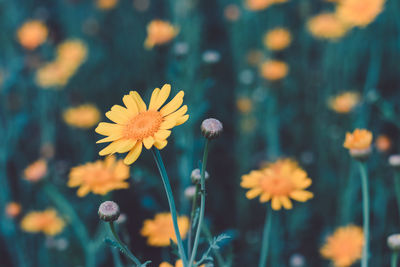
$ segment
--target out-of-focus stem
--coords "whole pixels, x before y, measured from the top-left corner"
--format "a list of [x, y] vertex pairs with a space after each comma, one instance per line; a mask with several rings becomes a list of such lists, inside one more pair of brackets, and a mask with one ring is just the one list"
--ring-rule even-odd
[[263, 236], [261, 250], [260, 254], [259, 267], [265, 267], [266, 265], [269, 247], [269, 238], [271, 230], [272, 220], [272, 212], [271, 208], [268, 208], [266, 213], [266, 217], [264, 225]]
[[192, 205], [190, 221], [190, 228], [188, 234], [188, 256], [190, 259], [191, 254], [193, 229], [195, 227], [196, 223], [194, 220], [195, 214], [197, 207], [197, 203], [199, 188], [199, 184], [196, 184], [195, 194], [194, 195], [192, 201]]
[[397, 267], [398, 257], [398, 253], [399, 252], [395, 251], [392, 253], [391, 262], [391, 267]]
[[194, 243], [193, 247], [192, 254], [189, 261], [189, 267], [191, 267], [195, 259], [197, 251], [199, 240], [202, 225], [204, 217], [205, 209], [205, 173], [208, 156], [208, 151], [209, 139], [206, 138], [205, 143], [203, 156], [201, 172], [201, 181], [200, 179], [201, 185], [200, 189], [201, 195], [201, 199], [200, 210], [199, 219], [196, 232]]
[[[213, 254], [214, 253], [219, 267], [225, 267], [227, 266], [219, 250], [213, 250]], [[206, 224], [203, 224], [202, 229], [202, 230], [206, 236], [209, 241], [210, 243], [212, 239], [212, 235]]]
[[395, 192], [397, 203], [397, 204], [399, 211], [399, 217], [400, 215], [400, 175], [399, 171], [396, 170], [394, 176], [395, 188]]
[[368, 183], [367, 168], [365, 163], [363, 162], [359, 162], [359, 166], [361, 179], [362, 188], [363, 204], [363, 230], [364, 234], [365, 242], [363, 249], [361, 265], [363, 267], [368, 267], [369, 247], [369, 194]]
[[179, 253], [183, 263], [183, 266], [186, 267], [188, 266], [187, 259], [184, 249], [182, 240], [178, 225], [176, 209], [171, 187], [167, 173], [163, 162], [159, 151], [157, 148], [153, 147], [152, 152], [161, 176], [167, 196], [168, 201], [172, 217], [174, 229], [177, 240], [177, 242]]

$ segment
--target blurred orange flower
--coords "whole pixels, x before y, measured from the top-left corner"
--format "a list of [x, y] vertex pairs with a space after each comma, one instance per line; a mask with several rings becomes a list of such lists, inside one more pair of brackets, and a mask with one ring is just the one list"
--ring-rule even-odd
[[117, 5], [118, 1], [119, 0], [97, 0], [96, 4], [97, 8], [104, 10], [108, 10], [113, 8]]
[[273, 81], [279, 80], [282, 79], [287, 76], [289, 69], [288, 65], [285, 62], [277, 60], [268, 60], [261, 64], [260, 69], [260, 73], [262, 77], [268, 80]]
[[170, 102], [164, 105], [170, 94], [171, 88], [170, 84], [165, 84], [161, 89], [157, 88], [153, 90], [148, 109], [140, 96], [136, 91], [132, 91], [122, 98], [126, 108], [115, 104], [105, 116], [116, 124], [111, 123], [101, 122], [95, 130], [97, 133], [107, 136], [96, 143], [112, 142], [98, 153], [102, 156], [115, 153], [124, 153], [129, 152], [124, 159], [124, 163], [129, 165], [136, 161], [141, 154], [143, 145], [146, 149], [150, 149], [154, 146], [158, 149], [163, 149], [168, 143], [167, 139], [171, 133], [171, 129], [186, 122], [189, 117], [186, 105], [182, 106], [183, 102], [184, 92], [180, 91]]
[[271, 200], [272, 209], [279, 210], [283, 207], [286, 209], [292, 209], [292, 203], [290, 198], [301, 202], [305, 202], [313, 197], [313, 193], [305, 190], [307, 188], [311, 185], [312, 181], [311, 179], [307, 177], [307, 173], [298, 166], [297, 162], [290, 159], [282, 159], [270, 164], [265, 168], [258, 170], [254, 170], [247, 174], [242, 176], [241, 187], [250, 189], [246, 194], [247, 199], [252, 199], [260, 196], [260, 202], [263, 203]]
[[365, 129], [355, 129], [353, 133], [346, 133], [345, 141], [343, 145], [346, 148], [352, 150], [352, 149], [361, 150], [369, 149], [371, 145], [373, 137], [372, 133], [369, 131]]
[[21, 224], [21, 229], [27, 232], [33, 233], [37, 233], [41, 232], [47, 235], [53, 236], [59, 233], [64, 229], [65, 225], [64, 220], [59, 217], [54, 209], [49, 209], [42, 211], [34, 211], [30, 212], [22, 219]]
[[33, 50], [46, 41], [48, 34], [48, 30], [45, 24], [38, 20], [31, 20], [26, 22], [18, 29], [17, 33], [17, 37], [20, 44], [25, 48], [29, 50]]
[[263, 10], [274, 4], [276, 4], [288, 2], [288, 0], [246, 0], [246, 1], [245, 5], [247, 9], [254, 11], [258, 11]]
[[10, 218], [14, 218], [18, 216], [20, 214], [21, 210], [21, 205], [19, 203], [13, 202], [9, 202], [11, 203], [7, 203], [5, 210], [6, 215]]
[[292, 38], [290, 33], [286, 28], [278, 27], [274, 29], [267, 32], [264, 36], [263, 42], [264, 42], [265, 47], [266, 47], [271, 50], [275, 51], [282, 50], [286, 48], [290, 45]]
[[329, 107], [333, 110], [338, 113], [348, 113], [353, 110], [356, 105], [360, 102], [360, 94], [357, 92], [352, 92], [348, 91], [340, 94], [334, 97], [329, 100]]
[[166, 21], [158, 20], [152, 20], [147, 26], [147, 37], [144, 44], [145, 48], [150, 49], [154, 47], [156, 45], [161, 45], [170, 42], [179, 32], [178, 28], [174, 26], [170, 23]]
[[63, 112], [63, 118], [66, 123], [71, 126], [79, 128], [87, 129], [92, 127], [98, 123], [100, 119], [100, 112], [97, 107], [91, 104], [85, 104], [75, 107], [69, 108]]
[[241, 97], [243, 98], [239, 98], [236, 102], [236, 105], [238, 110], [243, 113], [249, 113], [251, 111], [252, 107], [252, 103], [251, 99], [250, 99], [246, 97]]
[[[183, 263], [182, 260], [177, 260], [175, 264], [175, 266], [167, 262], [163, 262], [158, 266], [161, 267], [183, 267]], [[198, 267], [205, 267], [205, 264], [203, 264]]]
[[307, 27], [309, 32], [315, 37], [319, 39], [323, 39], [336, 40], [342, 37], [348, 32], [349, 28], [336, 17], [335, 14], [329, 13], [322, 13], [309, 19], [307, 23]]
[[375, 145], [378, 150], [382, 152], [386, 152], [389, 151], [392, 145], [392, 142], [390, 138], [386, 135], [380, 135], [376, 138], [375, 143]]
[[326, 242], [322, 248], [321, 248], [320, 252], [323, 257], [332, 261], [335, 267], [348, 267], [357, 261], [362, 258], [362, 250], [364, 243], [364, 237], [362, 228], [354, 225], [348, 225], [350, 226], [341, 227], [336, 230], [333, 234], [327, 238]]
[[[163, 213], [159, 213], [155, 216], [153, 220], [149, 219], [145, 220], [143, 226], [141, 230], [141, 236], [147, 237], [147, 241], [148, 245], [158, 247], [170, 246], [170, 240], [172, 240], [176, 243], [177, 242], [174, 229], [173, 224], [171, 213], [165, 212]], [[182, 239], [184, 239], [189, 229], [189, 221], [188, 217], [184, 216], [178, 216], [178, 225]]]
[[24, 179], [25, 179], [31, 182], [37, 182], [44, 178], [44, 177], [47, 173], [47, 165], [46, 161], [41, 159], [42, 160], [37, 160], [37, 161], [29, 165], [24, 171]]
[[122, 160], [116, 160], [114, 155], [108, 157], [103, 161], [99, 160], [92, 163], [88, 163], [72, 168], [69, 176], [68, 187], [79, 187], [77, 194], [80, 197], [84, 197], [90, 192], [95, 194], [104, 195], [111, 191], [121, 189], [125, 189], [129, 187], [129, 183], [125, 181], [130, 177], [130, 168], [124, 164]]
[[346, 24], [350, 26], [355, 26], [364, 27], [373, 22], [378, 15], [383, 11], [385, 0], [340, 0], [336, 8], [336, 14], [338, 18]]

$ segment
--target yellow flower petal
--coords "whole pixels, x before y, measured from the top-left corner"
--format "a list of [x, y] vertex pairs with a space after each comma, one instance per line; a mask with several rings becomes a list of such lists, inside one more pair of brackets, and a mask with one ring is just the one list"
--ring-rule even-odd
[[166, 116], [170, 114], [175, 111], [182, 105], [183, 101], [184, 92], [182, 91], [180, 91], [170, 102], [163, 107], [160, 111], [163, 116]]
[[176, 126], [176, 121], [172, 120], [167, 120], [163, 122], [162, 122], [160, 126], [160, 129], [163, 130], [167, 130], [172, 128]]
[[136, 161], [140, 154], [142, 150], [142, 142], [137, 142], [135, 146], [133, 148], [127, 155], [124, 160], [124, 163], [128, 165], [129, 165]]
[[148, 110], [157, 110], [156, 106], [157, 100], [157, 98], [160, 92], [160, 90], [161, 89], [157, 88], [153, 90], [149, 105]]
[[123, 127], [123, 126], [115, 124], [109, 123], [101, 122], [94, 131], [102, 135], [109, 136], [118, 133], [118, 134], [122, 133]]
[[280, 199], [280, 201], [285, 209], [292, 209], [292, 203], [288, 197], [286, 196], [281, 196]]
[[184, 123], [189, 119], [189, 115], [185, 115], [178, 119], [175, 126], [178, 126]]
[[171, 85], [167, 84], [165, 84], [161, 89], [160, 93], [158, 94], [156, 103], [155, 104], [155, 109], [158, 110], [165, 102], [168, 98], [171, 90]]
[[255, 188], [250, 190], [246, 193], [246, 197], [249, 199], [252, 199], [256, 197], [261, 194], [262, 190], [261, 188]]
[[271, 206], [273, 210], [280, 210], [281, 208], [281, 203], [279, 199], [279, 197], [273, 197], [272, 199]]
[[154, 144], [155, 147], [160, 150], [164, 148], [167, 144], [168, 143], [167, 140], [162, 140], [164, 141], [156, 141]]
[[147, 110], [146, 105], [139, 94], [135, 91], [131, 91], [130, 94], [132, 96], [136, 103], [138, 107], [139, 111], [139, 112], [143, 112]]
[[153, 145], [155, 141], [153, 137], [151, 136], [148, 137], [144, 139], [143, 138], [143, 143], [146, 148], [146, 149], [150, 149]]
[[302, 190], [298, 190], [291, 193], [290, 196], [291, 198], [297, 201], [304, 202], [313, 197], [313, 193], [306, 191]]
[[159, 130], [154, 136], [156, 139], [161, 141], [169, 137], [171, 133], [171, 131], [169, 130]]
[[263, 203], [264, 203], [270, 200], [271, 199], [271, 195], [268, 193], [263, 193], [260, 198], [260, 202]]
[[123, 98], [123, 102], [127, 108], [131, 113], [133, 115], [137, 115], [139, 111], [138, 107], [136, 103], [136, 102], [132, 96], [133, 95], [125, 95]]

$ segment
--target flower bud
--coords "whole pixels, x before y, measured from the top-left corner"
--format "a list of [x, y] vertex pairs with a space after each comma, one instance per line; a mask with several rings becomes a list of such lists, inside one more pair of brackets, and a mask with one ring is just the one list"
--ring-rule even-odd
[[[191, 179], [193, 183], [197, 183], [200, 182], [201, 178], [201, 172], [199, 168], [195, 169], [191, 172]], [[209, 179], [209, 175], [207, 171], [205, 171], [204, 177], [205, 175], [205, 180], [208, 180]]]
[[112, 201], [104, 201], [100, 206], [98, 212], [100, 219], [105, 221], [107, 222], [111, 222], [115, 221], [119, 218], [120, 214], [120, 210], [118, 204]]
[[394, 250], [395, 251], [400, 251], [400, 234], [391, 234], [387, 239], [387, 243], [390, 249]]
[[400, 169], [400, 155], [396, 154], [398, 155], [391, 155], [388, 159], [389, 165], [394, 168], [399, 169]]
[[223, 131], [223, 127], [222, 123], [218, 120], [213, 118], [209, 118], [209, 119], [204, 120], [201, 125], [201, 129], [203, 136], [204, 136], [208, 139], [214, 139], [218, 137], [222, 132]]
[[191, 186], [187, 187], [184, 191], [184, 195], [187, 199], [191, 199], [195, 196], [196, 192], [196, 186]]
[[357, 160], [362, 161], [366, 161], [370, 155], [372, 151], [371, 147], [364, 149], [350, 149], [349, 152], [352, 157]]

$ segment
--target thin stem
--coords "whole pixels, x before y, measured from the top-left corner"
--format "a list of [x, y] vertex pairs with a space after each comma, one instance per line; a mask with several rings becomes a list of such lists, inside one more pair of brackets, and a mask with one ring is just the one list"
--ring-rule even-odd
[[193, 197], [192, 201], [192, 205], [190, 221], [190, 227], [188, 235], [188, 256], [190, 259], [191, 253], [192, 243], [193, 229], [195, 225], [194, 219], [196, 208], [197, 210], [197, 202], [199, 189], [199, 185], [198, 182], [195, 186], [195, 194]]
[[[218, 250], [213, 250], [214, 255], [215, 254], [218, 265], [218, 266], [223, 267], [227, 266], [226, 265], [222, 256], [219, 250], [217, 249]], [[204, 233], [209, 241], [210, 243], [212, 240], [212, 235], [210, 231], [207, 226], [207, 224], [203, 224], [202, 229]]]
[[361, 178], [362, 187], [363, 205], [363, 229], [365, 240], [365, 244], [363, 248], [362, 258], [361, 265], [363, 267], [368, 267], [369, 247], [369, 195], [368, 182], [367, 169], [365, 163], [361, 162], [359, 162], [359, 166]]
[[125, 254], [132, 262], [136, 264], [136, 266], [140, 266], [142, 265], [140, 262], [126, 246], [120, 239], [118, 235], [115, 230], [114, 224], [111, 220], [111, 222], [109, 222], [110, 229], [114, 237], [119, 244]]
[[152, 152], [161, 176], [167, 196], [168, 201], [173, 221], [173, 224], [177, 241], [177, 242], [179, 253], [183, 263], [183, 266], [186, 267], [188, 266], [187, 259], [184, 249], [182, 240], [178, 225], [177, 218], [177, 214], [174, 200], [171, 187], [165, 167], [160, 154], [159, 150], [154, 147], [153, 146]]
[[205, 173], [208, 156], [208, 153], [209, 139], [206, 138], [204, 149], [201, 172], [201, 181], [200, 179], [201, 185], [200, 191], [201, 193], [201, 199], [200, 210], [199, 219], [196, 232], [193, 248], [189, 263], [189, 267], [191, 267], [195, 259], [198, 247], [201, 228], [203, 222], [205, 210], [205, 192], [206, 194], [205, 187]]
[[392, 253], [391, 262], [391, 267], [397, 267], [398, 257], [398, 253], [399, 252], [395, 251]]
[[395, 192], [397, 203], [397, 204], [399, 211], [399, 217], [400, 215], [400, 175], [399, 171], [396, 170], [394, 176], [395, 188]]
[[270, 207], [269, 209], [268, 207], [267, 211], [264, 226], [262, 243], [261, 250], [260, 254], [259, 267], [264, 267], [266, 266], [268, 253], [269, 247], [269, 242], [271, 229], [272, 221], [272, 215], [273, 213]]

